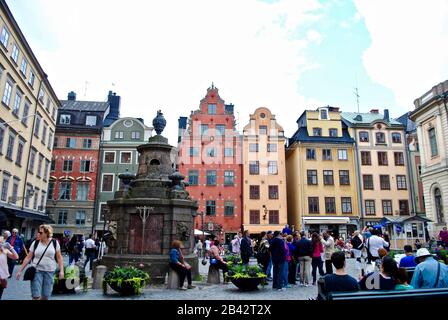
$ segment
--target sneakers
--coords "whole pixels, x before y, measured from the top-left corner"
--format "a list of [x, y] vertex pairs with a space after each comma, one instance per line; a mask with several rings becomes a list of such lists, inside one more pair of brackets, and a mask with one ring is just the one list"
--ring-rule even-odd
[[188, 289], [186, 288], [182, 286], [183, 287], [179, 287], [178, 290], [182, 290], [183, 291]]
[[291, 288], [293, 287], [289, 284], [284, 287], [286, 288]]
[[188, 285], [187, 289], [193, 289], [197, 287], [193, 285]]
[[284, 288], [280, 288], [280, 289], [277, 288], [273, 290], [278, 291], [285, 291], [285, 289]]
[[310, 284], [306, 283], [305, 282], [304, 287], [308, 287], [309, 285]]

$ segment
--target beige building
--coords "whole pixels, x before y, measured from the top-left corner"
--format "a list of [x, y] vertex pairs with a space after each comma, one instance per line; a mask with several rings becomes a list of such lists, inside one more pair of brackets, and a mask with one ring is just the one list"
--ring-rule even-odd
[[448, 80], [435, 86], [414, 102], [416, 108], [410, 115], [410, 119], [416, 123], [421, 157], [421, 176], [423, 187], [426, 215], [433, 222], [428, 225], [429, 234], [436, 236], [442, 228], [447, 226], [448, 220], [448, 122]]
[[1, 96], [0, 117], [0, 229], [7, 229], [16, 228], [28, 238], [35, 236], [36, 227], [43, 222], [50, 222], [45, 209], [47, 194], [47, 188], [55, 128], [55, 119], [59, 102], [46, 75], [31, 49], [4, 0], [0, 0], [0, 92]]
[[243, 136], [243, 221], [244, 229], [248, 229], [251, 233], [256, 234], [269, 230], [276, 231], [281, 231], [287, 222], [287, 202], [286, 179], [285, 156], [285, 143], [284, 130], [277, 122], [275, 117], [268, 108], [258, 108], [250, 117], [250, 123], [244, 127]]
[[359, 213], [357, 187], [357, 173], [355, 164], [354, 141], [349, 135], [347, 127], [343, 122], [338, 108], [328, 106], [312, 111], [305, 111], [297, 121], [299, 129], [289, 141], [286, 153], [286, 159], [289, 221], [301, 229], [312, 231], [321, 232], [328, 229], [345, 238], [359, 227]]

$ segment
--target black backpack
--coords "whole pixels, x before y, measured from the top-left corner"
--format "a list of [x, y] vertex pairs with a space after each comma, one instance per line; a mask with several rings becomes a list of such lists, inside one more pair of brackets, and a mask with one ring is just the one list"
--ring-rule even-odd
[[[55, 253], [54, 258], [57, 263], [57, 254], [56, 256], [57, 248], [57, 244], [55, 239], [52, 239], [51, 241], [53, 244], [55, 251]], [[35, 238], [34, 243], [33, 250], [33, 254], [32, 261], [34, 258], [34, 253], [36, 250], [38, 246], [40, 241], [37, 241]]]

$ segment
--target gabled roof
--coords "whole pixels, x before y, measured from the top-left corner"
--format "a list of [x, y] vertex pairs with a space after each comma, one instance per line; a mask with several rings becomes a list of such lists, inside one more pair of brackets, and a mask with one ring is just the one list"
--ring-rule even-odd
[[308, 132], [306, 127], [300, 127], [298, 131], [294, 134], [292, 138], [289, 139], [289, 145], [293, 145], [292, 144], [297, 141], [302, 142], [318, 143], [341, 144], [350, 144], [355, 142], [353, 138], [351, 138], [346, 128], [342, 129], [343, 137], [332, 137], [312, 136], [308, 136]]
[[62, 106], [59, 110], [84, 111], [90, 111], [103, 112], [107, 111], [110, 106], [109, 102], [104, 102], [84, 101], [80, 101], [64, 100], [62, 101], [61, 102]]
[[392, 126], [403, 126], [403, 124], [393, 119], [389, 119], [389, 121], [384, 120], [384, 115], [379, 113], [366, 113], [346, 112], [342, 112], [341, 115], [343, 119], [347, 122], [352, 125], [369, 125], [376, 121], [382, 121], [391, 125]]
[[416, 220], [425, 222], [429, 222], [433, 221], [429, 219], [421, 216], [416, 215], [414, 216], [393, 216], [383, 217], [381, 221], [382, 222], [388, 224], [400, 224], [405, 222], [409, 220], [410, 221], [414, 221]]
[[411, 112], [407, 112], [398, 118], [396, 120], [404, 125], [407, 133], [415, 132], [416, 131], [416, 127], [415, 122], [413, 122], [410, 118], [409, 120], [409, 116]]

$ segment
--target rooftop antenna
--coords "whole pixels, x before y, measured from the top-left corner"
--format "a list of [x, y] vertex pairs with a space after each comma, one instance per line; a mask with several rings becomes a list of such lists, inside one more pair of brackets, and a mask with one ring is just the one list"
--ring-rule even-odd
[[359, 99], [360, 97], [358, 89], [358, 87], [353, 88], [355, 89], [354, 93], [356, 97], [357, 103], [357, 108], [359, 114], [360, 112], [360, 103]]

